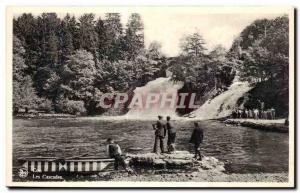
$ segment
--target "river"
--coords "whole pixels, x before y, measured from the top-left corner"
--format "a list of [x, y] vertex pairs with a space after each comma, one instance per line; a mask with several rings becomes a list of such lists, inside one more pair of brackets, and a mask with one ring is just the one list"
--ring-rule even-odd
[[[132, 148], [142, 148], [139, 152], [151, 152], [153, 147], [154, 132], [151, 125], [152, 121], [120, 120], [104, 120], [96, 118], [49, 118], [47, 119], [14, 119], [13, 124], [13, 165], [16, 166], [16, 160], [21, 157], [36, 156], [47, 156], [64, 157], [81, 155], [86, 153], [90, 155], [105, 157], [105, 142], [108, 137], [112, 137], [122, 147], [123, 151], [133, 153]], [[202, 151], [204, 155], [213, 156], [225, 162], [227, 172], [232, 173], [256, 173], [264, 172], [269, 173], [284, 172], [288, 172], [288, 133], [282, 133], [268, 132], [239, 126], [227, 125], [219, 121], [199, 121], [200, 125], [204, 130], [204, 141], [202, 147]], [[173, 122], [177, 129], [176, 150], [188, 150], [192, 151], [192, 146], [188, 143], [192, 130], [193, 122], [189, 121], [178, 120]]]

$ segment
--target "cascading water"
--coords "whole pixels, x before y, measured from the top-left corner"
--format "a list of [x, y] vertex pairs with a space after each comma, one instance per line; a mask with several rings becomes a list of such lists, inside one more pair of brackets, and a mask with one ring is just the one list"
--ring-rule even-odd
[[[166, 78], [165, 77], [161, 77], [149, 82], [145, 86], [141, 87], [137, 87], [134, 91], [134, 96], [139, 95], [141, 96], [142, 106], [135, 106], [128, 111], [126, 115], [120, 116], [102, 116], [101, 119], [127, 119], [146, 120], [150, 120], [157, 119], [158, 115], [166, 116], [170, 116], [174, 119], [192, 119], [185, 117], [179, 117], [176, 112], [176, 104], [173, 108], [168, 105], [161, 107], [161, 98], [156, 102], [152, 104], [147, 109], [145, 106], [146, 101], [149, 94], [156, 94], [160, 95], [166, 94], [170, 96], [174, 94], [178, 95], [178, 90], [183, 87], [183, 82], [176, 82], [172, 81], [170, 77]], [[191, 113], [189, 117], [193, 117], [194, 119], [201, 120], [214, 119], [221, 118], [229, 116], [233, 112], [231, 111], [237, 107], [237, 101], [248, 92], [252, 88], [248, 82], [241, 82], [237, 76], [231, 86], [224, 92], [213, 98], [208, 100], [200, 107]]]
[[157, 94], [160, 96], [164, 95], [163, 94], [168, 96], [177, 95], [178, 90], [183, 87], [183, 83], [181, 82], [176, 82], [172, 81], [170, 77], [168, 78], [161, 77], [149, 82], [144, 86], [142, 87], [137, 87], [134, 91], [134, 95], [140, 95], [142, 100], [142, 108], [138, 107], [138, 106], [131, 108], [128, 112], [124, 117], [130, 119], [156, 119], [158, 115], [166, 116], [177, 117], [176, 111], [176, 107], [174, 106], [172, 107], [166, 103], [166, 105], [162, 106], [161, 105], [161, 96], [158, 101], [153, 104], [152, 104], [147, 108], [145, 105], [145, 103], [150, 94]]
[[214, 119], [226, 117], [230, 115], [231, 115], [233, 109], [236, 108], [237, 103], [238, 99], [242, 97], [247, 92], [252, 88], [248, 82], [242, 82], [237, 80], [237, 77], [233, 82], [231, 86], [224, 92], [212, 99], [205, 102], [201, 107], [196, 110], [192, 112], [194, 118], [199, 119]]

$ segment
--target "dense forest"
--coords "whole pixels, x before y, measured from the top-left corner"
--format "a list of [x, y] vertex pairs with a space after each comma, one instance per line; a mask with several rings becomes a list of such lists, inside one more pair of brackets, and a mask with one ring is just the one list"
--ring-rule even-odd
[[162, 45], [155, 41], [145, 48], [144, 37], [144, 28], [141, 16], [136, 13], [131, 14], [125, 27], [121, 22], [121, 15], [117, 13], [108, 13], [102, 18], [95, 18], [95, 14], [84, 14], [77, 18], [69, 14], [62, 18], [58, 17], [55, 13], [44, 13], [38, 16], [30, 14], [23, 14], [14, 18], [13, 25], [13, 105], [15, 113], [21, 109], [34, 109], [47, 112], [78, 114], [100, 114], [106, 111], [98, 105], [102, 93], [132, 92], [136, 87], [141, 86], [158, 77], [165, 76], [166, 70], [172, 71], [172, 80], [185, 82], [181, 92], [196, 92], [199, 100], [211, 93], [225, 90], [237, 75], [241, 81], [249, 81], [255, 86], [248, 94], [245, 106], [249, 108], [254, 107], [261, 100], [265, 101], [267, 107], [273, 106], [284, 114], [288, 111], [288, 56], [289, 52], [288, 17], [284, 16], [269, 20], [265, 19], [256, 20], [242, 31], [239, 37], [235, 39], [230, 49], [227, 50], [221, 46], [216, 46], [213, 50], [208, 51], [204, 40], [200, 33], [196, 32], [182, 37], [180, 43], [181, 53], [175, 57], [166, 57], [161, 50]]

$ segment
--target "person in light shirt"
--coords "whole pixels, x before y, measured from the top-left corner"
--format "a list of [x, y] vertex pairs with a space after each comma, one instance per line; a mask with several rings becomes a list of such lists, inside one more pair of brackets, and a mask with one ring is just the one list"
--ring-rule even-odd
[[119, 165], [120, 165], [127, 171], [128, 169], [127, 164], [125, 162], [124, 158], [122, 156], [122, 152], [120, 146], [114, 142], [115, 141], [111, 138], [108, 138], [106, 142], [107, 142], [107, 146], [106, 147], [107, 153], [109, 157], [115, 159], [114, 165], [114, 169], [117, 170], [119, 169]]

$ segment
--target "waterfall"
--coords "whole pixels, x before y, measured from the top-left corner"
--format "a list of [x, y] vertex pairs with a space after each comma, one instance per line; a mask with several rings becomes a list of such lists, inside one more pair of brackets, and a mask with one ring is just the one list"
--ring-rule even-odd
[[235, 79], [230, 87], [224, 92], [212, 99], [208, 100], [200, 107], [196, 110], [191, 113], [195, 119], [213, 119], [226, 117], [230, 115], [231, 115], [233, 109], [236, 108], [237, 103], [238, 99], [242, 97], [247, 92], [252, 88], [248, 82], [242, 82]]
[[161, 97], [160, 98], [156, 103], [152, 104], [151, 104], [150, 108], [146, 108], [145, 106], [145, 102], [147, 97], [150, 93], [153, 94], [158, 94], [161, 96], [164, 94], [171, 96], [174, 94], [177, 96], [177, 93], [179, 89], [183, 87], [183, 83], [181, 82], [176, 82], [172, 81], [170, 77], [167, 78], [161, 77], [149, 82], [144, 86], [142, 87], [137, 87], [134, 91], [134, 96], [137, 95], [141, 95], [143, 105], [142, 108], [136, 107], [131, 108], [125, 116], [125, 118], [134, 119], [156, 119], [158, 115], [166, 116], [177, 117], [176, 111], [176, 107], [170, 107], [170, 105], [167, 105], [163, 107], [160, 106], [161, 102]]

